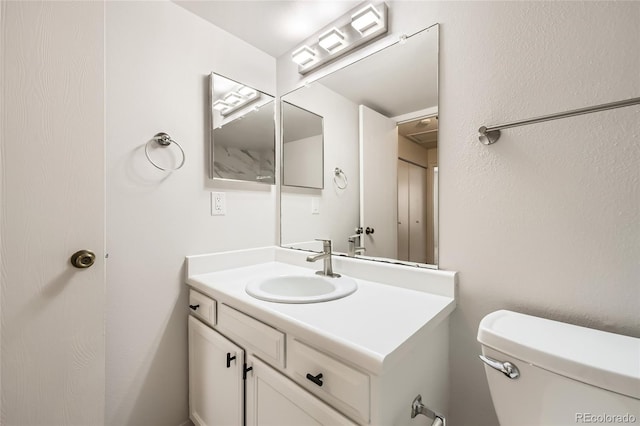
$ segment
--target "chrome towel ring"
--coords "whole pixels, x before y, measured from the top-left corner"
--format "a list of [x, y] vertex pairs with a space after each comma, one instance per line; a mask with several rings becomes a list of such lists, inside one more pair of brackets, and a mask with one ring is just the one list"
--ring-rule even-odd
[[[339, 189], [343, 190], [347, 188], [348, 184], [348, 182], [347, 177], [343, 170], [337, 167], [334, 170], [334, 179], [333, 177], [334, 182], [338, 189]], [[339, 181], [340, 177], [343, 182], [343, 185], [340, 185]]]
[[[185, 153], [183, 149], [179, 143], [174, 140], [166, 133], [161, 132], [156, 134], [153, 138], [146, 143], [145, 148], [145, 155], [149, 162], [155, 167], [160, 170], [165, 171], [174, 171], [180, 169], [184, 165], [186, 158]], [[172, 143], [176, 145], [180, 151], [182, 159], [177, 167], [173, 168], [165, 168], [160, 166], [152, 160], [149, 151], [149, 146], [152, 142], [156, 142], [160, 146], [165, 148], [171, 145]]]

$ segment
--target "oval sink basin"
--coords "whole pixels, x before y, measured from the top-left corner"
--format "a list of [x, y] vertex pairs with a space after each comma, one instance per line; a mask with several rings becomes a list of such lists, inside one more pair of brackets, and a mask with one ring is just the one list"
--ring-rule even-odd
[[247, 284], [245, 289], [248, 294], [256, 298], [267, 301], [285, 303], [312, 303], [321, 302], [338, 299], [351, 294], [357, 290], [357, 284], [355, 280], [349, 277], [343, 276], [334, 278], [318, 275], [286, 275], [259, 279], [251, 281]]

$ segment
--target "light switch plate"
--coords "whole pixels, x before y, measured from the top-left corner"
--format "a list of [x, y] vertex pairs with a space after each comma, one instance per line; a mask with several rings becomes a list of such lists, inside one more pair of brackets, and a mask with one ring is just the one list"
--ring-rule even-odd
[[320, 212], [320, 199], [317, 197], [313, 197], [311, 200], [311, 213], [314, 215], [318, 215]]
[[211, 192], [211, 216], [221, 216], [226, 215], [226, 194], [222, 192]]

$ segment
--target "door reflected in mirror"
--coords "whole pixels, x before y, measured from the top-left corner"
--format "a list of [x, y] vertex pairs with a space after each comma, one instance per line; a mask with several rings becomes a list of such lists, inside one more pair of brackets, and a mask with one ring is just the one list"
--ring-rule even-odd
[[421, 118], [398, 125], [398, 207], [398, 260], [422, 263], [437, 264], [437, 255], [435, 221], [435, 211], [437, 207], [436, 191], [437, 183], [437, 144], [438, 118], [434, 116]]
[[322, 189], [324, 185], [323, 166], [323, 117], [288, 102], [281, 102], [282, 124], [282, 169], [283, 185], [290, 186]]
[[275, 184], [275, 137], [274, 98], [253, 88], [212, 72], [210, 76], [210, 85], [211, 139], [210, 178], [217, 179]]
[[[324, 148], [324, 176], [332, 176], [332, 171], [338, 168], [348, 177], [348, 184], [343, 187], [328, 178], [322, 190], [295, 191], [283, 189], [281, 193], [281, 241], [283, 246], [318, 251], [322, 250], [314, 238], [332, 239], [334, 251], [373, 260], [408, 262], [420, 266], [437, 267], [438, 255], [438, 28], [436, 24], [283, 96], [282, 101], [323, 116]], [[282, 133], [287, 134], [287, 122], [283, 121]]]

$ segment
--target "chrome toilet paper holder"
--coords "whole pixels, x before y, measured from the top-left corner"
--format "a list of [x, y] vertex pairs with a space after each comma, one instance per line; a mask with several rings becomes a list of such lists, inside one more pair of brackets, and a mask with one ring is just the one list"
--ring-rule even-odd
[[423, 404], [421, 395], [417, 395], [414, 399], [411, 405], [411, 418], [415, 418], [417, 415], [424, 415], [430, 419], [433, 419], [431, 426], [446, 426], [446, 421], [445, 417], [441, 415], [436, 413], [427, 407]]

